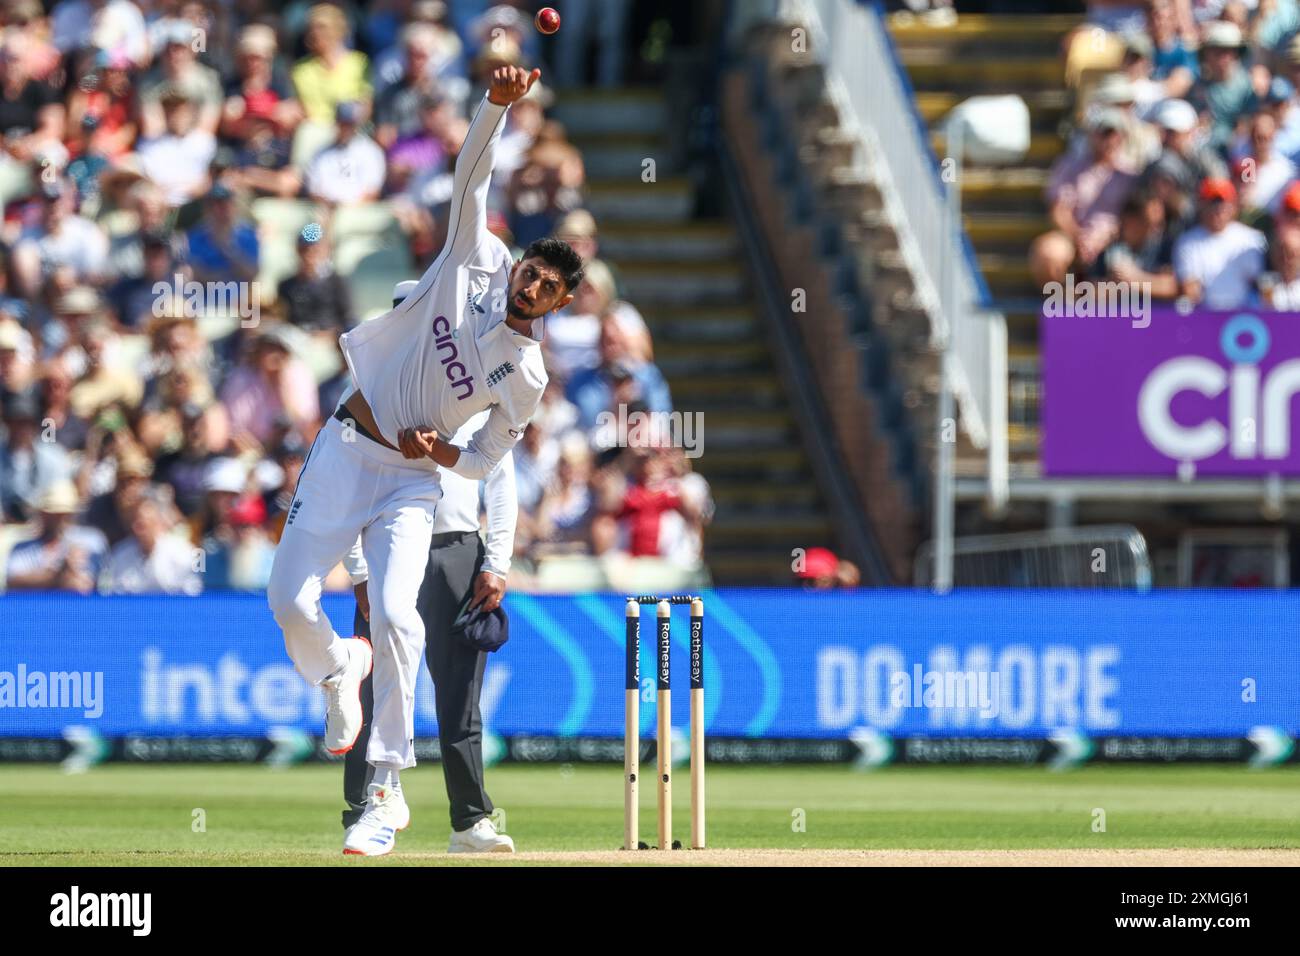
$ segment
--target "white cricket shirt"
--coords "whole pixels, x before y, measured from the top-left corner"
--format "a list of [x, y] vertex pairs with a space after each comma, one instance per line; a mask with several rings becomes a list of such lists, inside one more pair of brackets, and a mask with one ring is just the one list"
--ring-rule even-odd
[[513, 331], [505, 322], [511, 260], [508, 248], [486, 229], [486, 204], [494, 153], [508, 110], [483, 98], [457, 160], [446, 247], [404, 301], [385, 315], [363, 323], [339, 338], [354, 381], [371, 407], [382, 437], [395, 446], [402, 428], [433, 428], [446, 440], [476, 413], [490, 409], [487, 420], [462, 450], [454, 472], [468, 479], [483, 479], [518, 440], [537, 406], [547, 381], [540, 347], [544, 320], [533, 320], [531, 337]]

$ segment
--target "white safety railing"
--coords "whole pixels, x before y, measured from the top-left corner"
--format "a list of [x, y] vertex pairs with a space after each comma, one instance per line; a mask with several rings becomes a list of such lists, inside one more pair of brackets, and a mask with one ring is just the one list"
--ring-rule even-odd
[[840, 115], [861, 137], [863, 148], [857, 150], [861, 173], [878, 185], [923, 306], [929, 318], [933, 345], [941, 348], [951, 335], [947, 370], [970, 442], [988, 453], [990, 492], [995, 499], [1006, 479], [1007, 369], [1005, 316], [984, 306], [986, 295], [980, 275], [954, 225], [947, 193], [878, 7], [853, 0], [742, 0], [734, 4], [729, 36], [738, 40], [751, 25], [774, 20], [808, 27], [808, 52], [822, 67]]

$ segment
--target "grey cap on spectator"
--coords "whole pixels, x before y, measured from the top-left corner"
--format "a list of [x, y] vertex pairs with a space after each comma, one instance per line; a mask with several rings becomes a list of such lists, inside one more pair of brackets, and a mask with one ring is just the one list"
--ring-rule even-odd
[[1216, 48], [1239, 49], [1244, 45], [1243, 37], [1240, 29], [1236, 24], [1225, 21], [1214, 21], [1206, 25], [1203, 36], [1202, 49]]
[[441, 23], [447, 17], [447, 7], [443, 0], [416, 0], [411, 5], [409, 17], [413, 21], [433, 22]]
[[236, 49], [240, 54], [251, 53], [268, 57], [274, 57], [277, 49], [277, 41], [275, 31], [268, 25], [255, 23], [245, 26], [240, 34]]
[[1124, 130], [1125, 126], [1125, 118], [1123, 113], [1113, 108], [1105, 108], [1097, 111], [1091, 118], [1088, 125], [1090, 131]]
[[54, 309], [57, 314], [66, 315], [91, 315], [96, 313], [100, 310], [101, 302], [99, 295], [93, 288], [86, 286], [78, 286], [71, 289], [58, 299]]
[[596, 221], [590, 212], [584, 209], [576, 209], [566, 214], [555, 227], [555, 235], [560, 238], [570, 237], [581, 238], [594, 238], [598, 233]]
[[280, 348], [292, 354], [296, 352], [298, 344], [291, 329], [282, 324], [278, 323], [265, 328], [257, 337], [256, 342], [257, 346], [270, 345]]
[[165, 32], [165, 45], [172, 45], [191, 46], [196, 36], [196, 30], [193, 24], [183, 20], [174, 20]]
[[513, 30], [522, 33], [526, 20], [522, 12], [507, 3], [500, 3], [491, 7], [472, 22], [471, 31], [481, 44], [493, 36], [496, 29]]
[[41, 492], [36, 504], [36, 510], [44, 514], [67, 515], [76, 514], [80, 509], [80, 498], [75, 485], [71, 480], [61, 479], [52, 482]]
[[1134, 102], [1135, 94], [1133, 83], [1128, 77], [1121, 73], [1112, 73], [1104, 76], [1098, 83], [1093, 93], [1092, 102], [1105, 105], [1115, 105], [1126, 104]]
[[6, 320], [0, 322], [0, 351], [16, 351], [23, 346], [25, 332], [17, 322]]
[[1174, 99], [1169, 99], [1162, 102], [1156, 110], [1154, 118], [1156, 125], [1168, 130], [1180, 133], [1187, 132], [1196, 127], [1198, 120], [1198, 116], [1194, 107], [1184, 100]]
[[395, 285], [393, 291], [393, 306], [395, 307], [403, 302], [418, 285], [418, 280], [403, 280]]

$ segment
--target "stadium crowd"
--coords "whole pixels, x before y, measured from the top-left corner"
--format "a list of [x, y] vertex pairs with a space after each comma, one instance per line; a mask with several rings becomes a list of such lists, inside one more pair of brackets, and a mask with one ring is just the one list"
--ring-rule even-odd
[[1217, 309], [1300, 309], [1300, 5], [1294, 0], [1092, 0], [1085, 23], [1066, 40], [1066, 75], [1079, 103], [1068, 149], [1051, 170], [1045, 196], [1053, 228], [1034, 242], [1029, 261], [1036, 282], [1044, 285], [1073, 279], [1142, 284], [1154, 300]]
[[[540, 57], [530, 4], [456, 0], [378, 0], [367, 5], [156, 0], [60, 0], [47, 12], [37, 0], [0, 1], [0, 198], [5, 205], [0, 237], [0, 560], [7, 589], [194, 594], [206, 590], [263, 588], [295, 483], [315, 433], [350, 387], [336, 337], [359, 321], [355, 277], [336, 268], [336, 228], [360, 209], [389, 219], [410, 252], [410, 279], [419, 276], [441, 247], [455, 158], [487, 74], [500, 62], [534, 65]], [[512, 110], [499, 147], [490, 205], [492, 230], [517, 252], [543, 234], [567, 238], [587, 261], [586, 279], [568, 310], [549, 321], [544, 345], [552, 382], [515, 452], [519, 506], [514, 585], [527, 588], [538, 561], [555, 554], [651, 556], [686, 569], [700, 565], [702, 532], [713, 511], [708, 486], [679, 449], [650, 432], [630, 442], [600, 426], [607, 411], [671, 412], [673, 403], [645, 323], [600, 255], [598, 224], [583, 206], [583, 158], [547, 111], [553, 95], [540, 84]], [[268, 252], [256, 202], [301, 203], [309, 212], [288, 273], [271, 289], [258, 282]], [[214, 310], [209, 296], [192, 303], [187, 282], [238, 289], [250, 308]], [[603, 85], [619, 82], [621, 44], [602, 45], [594, 72]], [[566, 59], [569, 82], [580, 82], [577, 50]], [[602, 28], [617, 29], [617, 16], [606, 11]], [[349, 584], [340, 568], [331, 585]]]

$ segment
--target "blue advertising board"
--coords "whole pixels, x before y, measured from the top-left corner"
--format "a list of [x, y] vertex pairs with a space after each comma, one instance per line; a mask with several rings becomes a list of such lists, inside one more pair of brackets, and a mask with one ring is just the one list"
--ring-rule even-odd
[[[960, 592], [942, 597], [907, 591], [809, 592], [727, 589], [705, 593], [706, 729], [720, 738], [843, 739], [865, 727], [899, 738], [1044, 738], [1063, 728], [1091, 736], [1241, 737], [1261, 724], [1300, 734], [1300, 594], [1283, 592]], [[11, 594], [0, 599], [0, 737], [59, 737], [69, 725], [89, 725], [100, 735], [264, 736], [271, 727], [321, 732], [323, 700], [293, 670], [265, 601], [258, 595], [98, 598]], [[497, 735], [618, 737], [622, 734], [624, 603], [617, 595], [543, 596], [512, 594], [507, 599], [512, 638], [489, 662], [483, 695], [484, 724]], [[673, 609], [674, 725], [687, 725], [687, 609]], [[642, 626], [643, 734], [653, 736], [653, 627]], [[417, 695], [416, 736], [436, 734], [432, 685], [423, 669]], [[332, 595], [325, 606], [339, 633], [350, 633], [352, 599]], [[944, 679], [956, 674], [973, 695], [963, 700], [943, 696]]]

